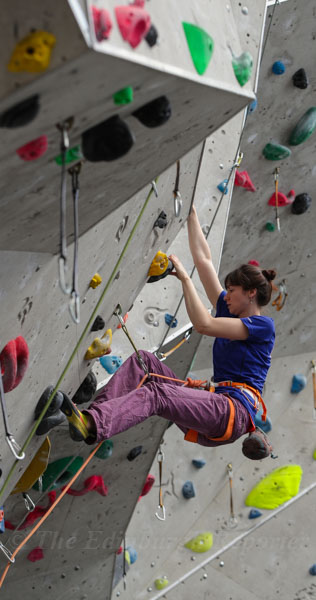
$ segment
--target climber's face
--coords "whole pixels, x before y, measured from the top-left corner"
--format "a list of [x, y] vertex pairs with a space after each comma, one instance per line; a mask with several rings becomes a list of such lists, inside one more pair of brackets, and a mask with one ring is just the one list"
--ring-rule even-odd
[[244, 314], [248, 314], [250, 303], [254, 302], [255, 290], [249, 290], [245, 291], [241, 286], [229, 285], [227, 287], [227, 292], [224, 298], [226, 302], [229, 311], [232, 315], [239, 316], [243, 316]]

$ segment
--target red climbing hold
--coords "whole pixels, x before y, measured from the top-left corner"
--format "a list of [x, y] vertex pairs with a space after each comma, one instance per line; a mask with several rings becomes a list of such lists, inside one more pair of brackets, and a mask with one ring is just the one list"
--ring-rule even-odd
[[2, 373], [4, 392], [6, 393], [14, 389], [21, 381], [24, 375], [28, 365], [29, 352], [27, 344], [25, 340], [22, 336], [18, 336], [15, 340], [10, 340], [3, 349], [0, 355], [1, 375]]
[[253, 259], [254, 260], [250, 260], [249, 259], [248, 264], [259, 267], [260, 265], [260, 264], [257, 260]]
[[[294, 190], [290, 190], [290, 191], [287, 196], [284, 194], [280, 192], [278, 192], [278, 206], [281, 207], [286, 206], [293, 203], [294, 198], [295, 194]], [[276, 206], [276, 195], [277, 194], [273, 193], [268, 202], [268, 205], [272, 206]]]
[[[28, 527], [33, 524], [36, 520], [44, 515], [52, 505], [56, 499], [56, 491], [50, 491], [48, 494], [49, 501], [49, 505], [45, 508], [41, 506], [36, 506], [32, 511], [28, 513], [26, 518], [24, 522], [18, 529], [20, 530]], [[11, 530], [16, 529], [16, 526], [11, 523], [11, 522], [6, 520], [5, 523], [6, 528]]]
[[[105, 485], [102, 476], [98, 475], [93, 475], [86, 479], [84, 483], [84, 488], [81, 490], [75, 490], [71, 488], [67, 489], [67, 494], [74, 496], [81, 496], [86, 494], [90, 491], [97, 491], [100, 495], [105, 496], [108, 494], [108, 489]], [[62, 489], [64, 489], [65, 485]]]
[[44, 556], [43, 549], [40, 547], [36, 547], [32, 550], [31, 550], [27, 556], [27, 559], [32, 562], [35, 562], [44, 558]]
[[139, 499], [144, 496], [148, 494], [152, 487], [155, 481], [155, 477], [154, 476], [149, 474], [146, 479], [146, 481], [144, 485], [141, 493], [139, 497]]
[[110, 15], [108, 11], [104, 9], [99, 9], [95, 6], [91, 6], [94, 25], [95, 33], [98, 42], [109, 38], [112, 27], [112, 21]]
[[123, 39], [129, 43], [132, 48], [136, 48], [140, 43], [150, 29], [151, 23], [150, 15], [142, 7], [135, 5], [131, 5], [129, 6], [121, 6], [115, 7], [115, 12], [118, 25]]
[[238, 186], [242, 187], [249, 191], [256, 191], [256, 189], [251, 180], [249, 175], [247, 171], [244, 171], [240, 172], [237, 170], [235, 174], [235, 185]]
[[23, 161], [30, 161], [35, 160], [42, 156], [46, 152], [48, 145], [47, 137], [48, 136], [44, 135], [28, 143], [16, 150], [17, 153]]

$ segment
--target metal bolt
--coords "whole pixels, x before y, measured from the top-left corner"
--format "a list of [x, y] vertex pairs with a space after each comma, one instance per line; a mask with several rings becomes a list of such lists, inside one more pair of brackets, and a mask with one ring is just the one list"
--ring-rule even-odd
[[219, 566], [222, 567], [224, 566], [224, 561], [220, 561]]
[[195, 561], [196, 559], [195, 555], [194, 557], [193, 555], [191, 558], [191, 561]]
[[248, 9], [245, 5], [243, 8], [242, 6], [242, 14], [247, 15], [248, 13]]
[[151, 567], [154, 567], [155, 566], [155, 562], [153, 562], [155, 561], [151, 562]]
[[220, 169], [224, 169], [224, 165], [221, 163], [220, 162], [219, 167]]
[[204, 573], [203, 575], [203, 579], [207, 579], [208, 576], [207, 573]]
[[118, 591], [116, 594], [117, 598], [118, 597], [120, 596], [120, 592]]
[[149, 592], [153, 591], [152, 590], [152, 587], [148, 587], [147, 590]]
[[77, 565], [74, 567], [76, 571], [80, 570], [80, 566], [78, 565]]

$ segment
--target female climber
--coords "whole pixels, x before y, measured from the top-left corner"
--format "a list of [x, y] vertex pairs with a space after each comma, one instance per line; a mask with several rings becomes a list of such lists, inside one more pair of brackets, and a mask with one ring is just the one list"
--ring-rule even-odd
[[[210, 250], [199, 223], [194, 206], [188, 218], [188, 233], [190, 250], [201, 281], [208, 297], [216, 311], [216, 317], [211, 316], [199, 297], [193, 283], [179, 259], [174, 255], [169, 256], [175, 268], [173, 274], [181, 281], [187, 311], [194, 328], [198, 333], [216, 338], [213, 349], [214, 375], [214, 386], [211, 391], [183, 386], [177, 379], [172, 370], [151, 353], [139, 351], [150, 375], [142, 386], [136, 389], [145, 374], [135, 353], [124, 362], [90, 406], [82, 411], [62, 392], [57, 408], [68, 418], [71, 438], [76, 441], [84, 440], [90, 444], [107, 439], [155, 415], [173, 422], [185, 433], [185, 439], [206, 446], [214, 446], [231, 443], [244, 434], [250, 433], [243, 444], [243, 453], [251, 459], [264, 458], [272, 453], [272, 448], [265, 434], [254, 426], [254, 418], [261, 402], [265, 410], [261, 395], [263, 387], [270, 364], [275, 335], [273, 319], [261, 315], [261, 308], [270, 301], [275, 270], [266, 271], [247, 263], [229, 273], [225, 279], [226, 292], [221, 285], [212, 262]], [[163, 375], [170, 379], [163, 379], [152, 374]], [[41, 433], [45, 429], [44, 416]]]

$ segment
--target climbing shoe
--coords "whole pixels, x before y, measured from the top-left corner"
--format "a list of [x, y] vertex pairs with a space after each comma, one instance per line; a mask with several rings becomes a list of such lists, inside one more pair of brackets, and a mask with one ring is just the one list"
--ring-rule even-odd
[[86, 419], [85, 415], [80, 412], [75, 405], [69, 398], [66, 394], [63, 394], [64, 398], [61, 407], [61, 411], [66, 417], [69, 423], [69, 429], [70, 437], [75, 441], [85, 441], [89, 437], [91, 437], [91, 435], [87, 428], [86, 423]]
[[[47, 433], [51, 429], [59, 425], [65, 421], [65, 417], [60, 408], [64, 400], [64, 396], [62, 392], [58, 390], [55, 395], [46, 412], [44, 416], [38, 426], [36, 430], [36, 435], [42, 435]], [[43, 409], [52, 393], [54, 389], [54, 385], [50, 385], [45, 389], [40, 398], [37, 404], [35, 409], [34, 420], [38, 419]]]
[[273, 448], [268, 439], [266, 435], [260, 428], [256, 427], [255, 431], [251, 432], [248, 436], [243, 442], [242, 447], [242, 451], [244, 455], [248, 458], [252, 460], [259, 460], [272, 455]]

